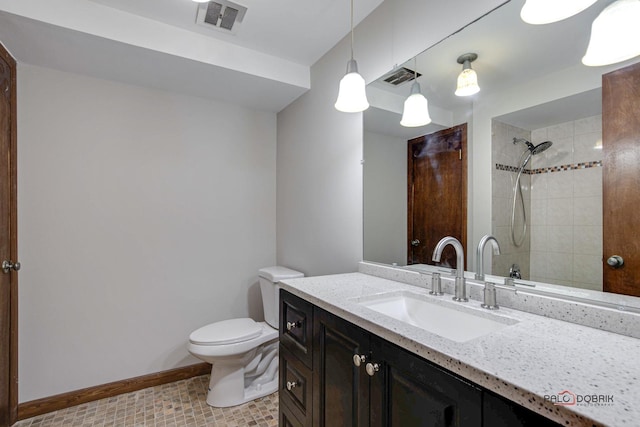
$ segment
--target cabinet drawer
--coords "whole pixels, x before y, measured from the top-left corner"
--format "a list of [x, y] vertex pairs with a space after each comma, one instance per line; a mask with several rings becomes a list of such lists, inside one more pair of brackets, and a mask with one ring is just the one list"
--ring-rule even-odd
[[312, 318], [313, 308], [312, 304], [297, 297], [284, 290], [280, 290], [280, 343], [295, 356], [301, 360], [308, 368], [312, 368]]
[[281, 401], [279, 405], [279, 420], [278, 427], [305, 427], [292, 413], [286, 404]]
[[292, 413], [304, 426], [311, 426], [312, 406], [312, 372], [305, 365], [284, 347], [280, 345], [279, 390], [279, 396], [280, 402], [286, 405]]

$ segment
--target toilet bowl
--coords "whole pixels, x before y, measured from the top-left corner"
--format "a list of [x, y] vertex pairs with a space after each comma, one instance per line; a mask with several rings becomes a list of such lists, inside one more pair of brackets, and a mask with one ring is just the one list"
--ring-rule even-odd
[[265, 322], [257, 322], [250, 318], [239, 318], [220, 321], [202, 327], [192, 332], [189, 337], [188, 352], [204, 361], [213, 364], [207, 399], [208, 404], [215, 407], [224, 407], [235, 406], [275, 392], [278, 388], [278, 353], [279, 283], [283, 279], [303, 277], [302, 273], [280, 266], [259, 269], [259, 278], [265, 317]]

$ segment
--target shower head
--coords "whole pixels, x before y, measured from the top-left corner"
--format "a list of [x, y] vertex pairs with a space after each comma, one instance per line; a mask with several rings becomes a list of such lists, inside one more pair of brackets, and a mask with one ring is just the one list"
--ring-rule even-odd
[[549, 148], [550, 148], [553, 143], [550, 141], [545, 141], [541, 143], [532, 148], [530, 148], [531, 152], [535, 155], [543, 152]]
[[534, 146], [531, 142], [523, 138], [517, 138], [513, 137], [513, 144], [521, 143], [525, 145], [532, 155], [535, 155], [541, 153], [546, 150], [552, 145], [552, 141], [546, 141]]

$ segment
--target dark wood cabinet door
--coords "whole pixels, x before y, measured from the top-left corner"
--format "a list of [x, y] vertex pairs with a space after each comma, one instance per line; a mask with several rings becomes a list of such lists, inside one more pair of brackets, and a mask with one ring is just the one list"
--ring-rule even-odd
[[369, 356], [369, 334], [354, 325], [320, 309], [316, 308], [314, 312], [314, 350], [313, 387], [314, 391], [313, 414], [314, 426], [343, 427], [369, 426], [369, 378], [366, 373], [364, 363], [360, 367], [356, 367], [353, 362], [353, 356], [357, 354]]
[[379, 338], [371, 336], [371, 349], [373, 361], [380, 360], [379, 370], [371, 379], [371, 426], [447, 427], [469, 427], [482, 425], [482, 389], [461, 379], [422, 359], [417, 356]]
[[491, 392], [485, 391], [483, 395], [483, 425], [489, 427], [559, 427], [559, 424], [547, 418]]

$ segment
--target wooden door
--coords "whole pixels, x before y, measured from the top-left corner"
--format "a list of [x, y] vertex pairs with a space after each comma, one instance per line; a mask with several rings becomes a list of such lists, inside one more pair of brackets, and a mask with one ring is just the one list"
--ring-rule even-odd
[[[431, 260], [437, 242], [445, 236], [454, 236], [466, 249], [467, 207], [467, 125], [463, 124], [408, 141], [408, 231], [407, 242], [408, 264], [436, 264]], [[453, 247], [449, 246], [444, 249], [439, 265], [456, 268], [456, 255]]]
[[[640, 242], [635, 234], [640, 228], [640, 62], [613, 72], [603, 75], [603, 235], [603, 291], [640, 296]], [[618, 268], [608, 266], [607, 260], [614, 255], [620, 256], [625, 262]]]
[[[17, 261], [16, 181], [16, 62], [0, 43], [0, 153], [2, 161], [0, 168], [0, 261]], [[16, 421], [17, 411], [17, 275], [12, 269], [5, 273], [0, 270], [0, 426], [10, 425]]]
[[314, 371], [313, 386], [314, 392], [313, 413], [314, 425], [324, 427], [363, 427], [369, 425], [369, 378], [365, 371], [365, 362], [359, 368], [353, 364], [353, 355], [369, 355], [369, 334], [355, 325], [317, 308], [314, 312]]

